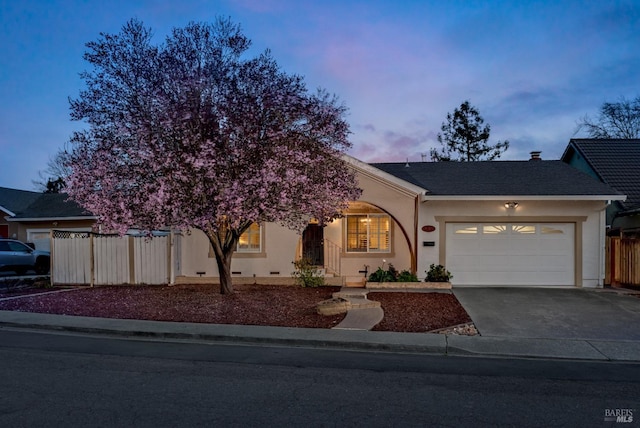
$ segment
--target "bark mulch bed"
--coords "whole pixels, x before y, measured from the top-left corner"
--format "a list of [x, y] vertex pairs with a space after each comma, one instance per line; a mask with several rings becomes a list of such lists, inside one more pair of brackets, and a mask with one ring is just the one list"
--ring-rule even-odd
[[471, 319], [453, 294], [447, 293], [383, 292], [368, 293], [368, 299], [381, 302], [381, 306], [384, 311], [384, 319], [372, 330], [377, 331], [412, 332], [425, 332], [472, 322]]
[[[344, 314], [325, 316], [316, 313], [316, 304], [331, 297], [340, 287], [303, 288], [296, 286], [270, 285], [234, 285], [235, 293], [229, 296], [220, 295], [218, 286], [203, 285], [149, 286], [125, 286], [84, 287], [67, 290], [57, 288], [37, 290], [48, 294], [1, 300], [7, 297], [12, 297], [13, 293], [0, 294], [0, 310], [4, 310], [110, 318], [185, 322], [318, 328], [332, 328], [344, 319]], [[426, 331], [456, 325], [470, 321], [469, 317], [452, 294], [432, 293], [370, 293], [369, 299], [381, 301], [386, 317], [375, 330], [384, 331]]]

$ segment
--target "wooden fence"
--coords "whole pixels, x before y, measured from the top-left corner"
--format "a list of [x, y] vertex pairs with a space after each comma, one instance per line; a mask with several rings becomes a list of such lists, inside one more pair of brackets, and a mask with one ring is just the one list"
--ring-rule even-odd
[[104, 235], [86, 232], [52, 231], [52, 258], [51, 281], [53, 285], [109, 285], [132, 284], [164, 284], [173, 282], [172, 267], [172, 235], [156, 236], [151, 239], [139, 236], [123, 236]]
[[635, 238], [607, 237], [606, 260], [606, 270], [605, 283], [614, 286], [625, 285], [640, 286], [640, 239]]

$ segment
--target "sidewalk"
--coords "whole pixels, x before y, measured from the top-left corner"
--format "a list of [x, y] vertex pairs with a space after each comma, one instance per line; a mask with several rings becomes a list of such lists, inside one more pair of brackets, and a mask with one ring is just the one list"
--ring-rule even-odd
[[61, 331], [90, 334], [104, 334], [121, 337], [146, 338], [162, 340], [209, 341], [213, 342], [278, 345], [355, 350], [437, 354], [442, 355], [559, 359], [605, 361], [640, 362], [640, 341], [569, 340], [537, 338], [466, 336], [420, 333], [401, 333], [331, 329], [310, 329], [233, 325], [164, 322], [68, 316], [8, 311], [0, 311], [0, 328], [4, 327]]

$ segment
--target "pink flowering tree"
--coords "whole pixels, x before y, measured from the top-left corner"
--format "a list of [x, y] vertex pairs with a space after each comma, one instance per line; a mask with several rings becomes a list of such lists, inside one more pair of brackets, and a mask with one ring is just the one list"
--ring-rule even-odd
[[153, 44], [151, 31], [136, 20], [129, 21], [117, 35], [102, 34], [97, 41], [88, 43], [84, 58], [93, 67], [80, 75], [87, 85], [77, 99], [71, 100], [71, 117], [86, 122], [85, 130], [73, 134], [68, 163], [72, 172], [67, 179], [67, 190], [72, 199], [99, 217], [99, 223], [108, 229], [123, 234], [130, 228], [151, 231], [167, 227], [202, 230], [208, 238], [215, 254], [223, 294], [233, 293], [230, 265], [240, 236], [254, 222], [274, 222], [301, 231], [313, 217], [323, 223], [332, 221], [346, 209], [348, 202], [361, 196], [353, 173], [341, 157], [350, 146], [348, 125], [344, 118], [346, 108], [324, 91], [308, 92], [301, 76], [285, 74], [267, 52], [245, 59], [250, 43], [237, 25], [226, 19], [219, 19], [213, 24], [192, 23], [184, 28], [177, 28], [160, 44]]

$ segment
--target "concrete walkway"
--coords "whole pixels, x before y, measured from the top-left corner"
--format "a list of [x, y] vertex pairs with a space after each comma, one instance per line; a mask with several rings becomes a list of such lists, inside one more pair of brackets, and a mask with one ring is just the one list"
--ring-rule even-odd
[[341, 298], [345, 299], [350, 303], [351, 307], [348, 311], [344, 319], [336, 326], [332, 329], [347, 330], [362, 330], [366, 331], [370, 330], [383, 320], [384, 314], [379, 302], [371, 301], [367, 299], [368, 290], [361, 288], [342, 287], [341, 291], [333, 294], [334, 298]]

